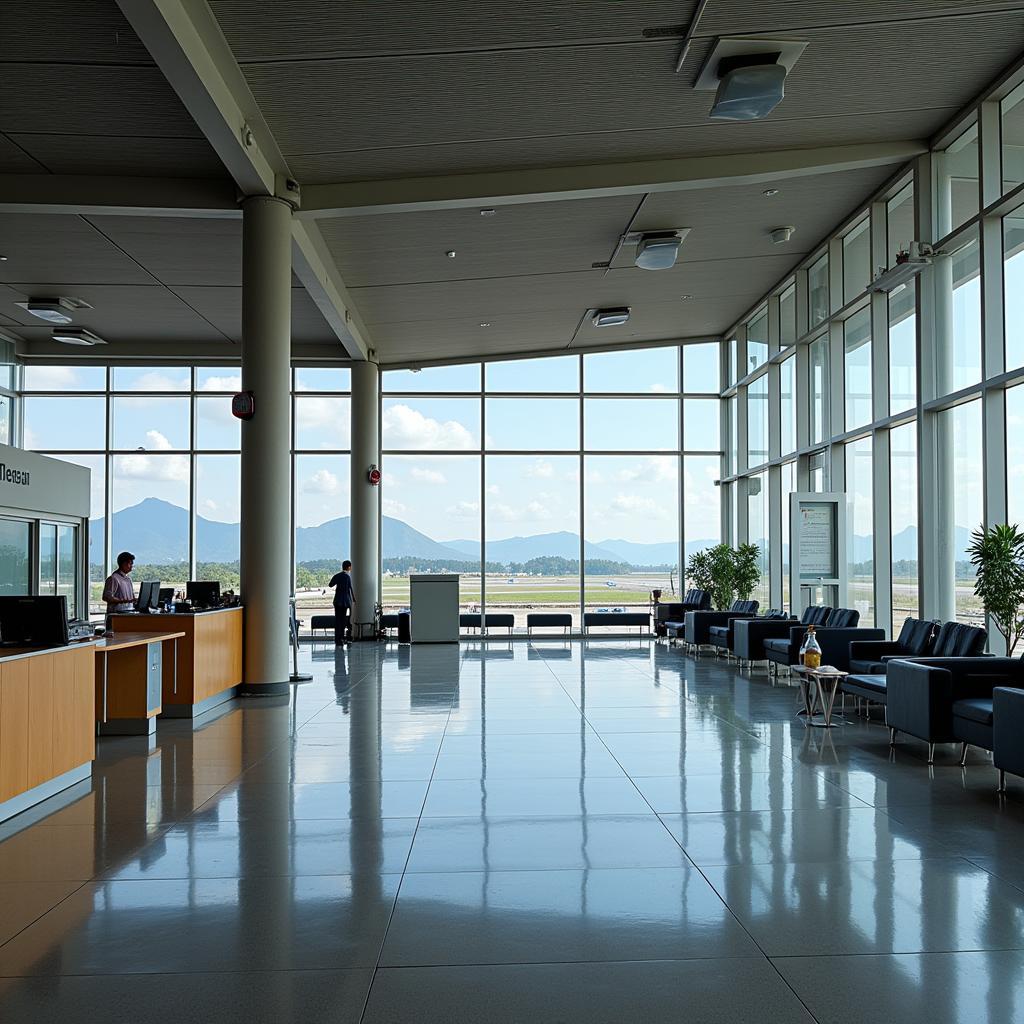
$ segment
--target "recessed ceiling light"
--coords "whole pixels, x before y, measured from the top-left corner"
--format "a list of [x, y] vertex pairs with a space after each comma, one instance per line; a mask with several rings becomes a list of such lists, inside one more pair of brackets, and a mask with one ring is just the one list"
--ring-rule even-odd
[[7, 261], [8, 259], [9, 258], [5, 255], [0, 255], [0, 261]]
[[680, 299], [684, 301], [692, 299], [694, 297], [690, 294], [684, 294], [680, 296]]
[[763, 196], [768, 197], [773, 197], [778, 194], [779, 190], [775, 188], [770, 188], [763, 191]]
[[485, 217], [492, 217], [496, 215], [496, 210], [492, 208], [485, 208], [480, 210], [480, 216]]
[[455, 250], [448, 250], [445, 255], [449, 258], [454, 259], [457, 255]]
[[106, 340], [85, 328], [67, 327], [54, 328], [51, 336], [53, 341], [71, 345], [87, 347], [106, 344]]
[[480, 322], [479, 325], [482, 328], [488, 328], [492, 325], [491, 324], [490, 322]]

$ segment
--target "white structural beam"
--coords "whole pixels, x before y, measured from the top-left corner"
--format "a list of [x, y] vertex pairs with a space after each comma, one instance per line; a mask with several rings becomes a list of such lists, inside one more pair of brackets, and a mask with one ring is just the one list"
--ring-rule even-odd
[[902, 164], [928, 151], [925, 142], [910, 141], [766, 152], [550, 168], [313, 185], [304, 186], [302, 209], [295, 215], [302, 220], [383, 213], [509, 205], [621, 195], [708, 189], [742, 184], [775, 182], [783, 179]]
[[[272, 195], [286, 200], [296, 209], [301, 203], [301, 193], [206, 0], [118, 0], [119, 7], [212, 147], [216, 151], [244, 196]], [[365, 327], [352, 327], [354, 316], [342, 281], [316, 226], [294, 224], [294, 250], [301, 255], [295, 269], [351, 358], [366, 359]]]
[[175, 178], [115, 177], [76, 175], [4, 174], [0, 176], [0, 213], [62, 214], [89, 214], [174, 217], [240, 218], [236, 188], [230, 181]]

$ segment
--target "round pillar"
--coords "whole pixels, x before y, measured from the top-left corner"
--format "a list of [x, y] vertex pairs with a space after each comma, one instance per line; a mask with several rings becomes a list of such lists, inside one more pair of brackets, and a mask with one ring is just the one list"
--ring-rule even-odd
[[379, 541], [380, 517], [380, 486], [371, 484], [368, 479], [369, 468], [380, 464], [379, 397], [379, 368], [375, 362], [367, 361], [353, 364], [351, 386], [351, 487], [350, 554], [341, 557], [349, 557], [353, 563], [353, 584], [356, 600], [354, 623], [372, 623], [374, 607], [379, 599], [380, 556]]

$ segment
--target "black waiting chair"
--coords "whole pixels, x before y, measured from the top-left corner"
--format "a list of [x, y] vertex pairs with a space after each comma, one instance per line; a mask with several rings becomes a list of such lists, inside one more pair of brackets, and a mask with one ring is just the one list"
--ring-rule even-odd
[[735, 631], [740, 622], [748, 623], [759, 622], [791, 622], [795, 621], [788, 613], [780, 609], [769, 609], [763, 616], [755, 617], [738, 617], [730, 618], [727, 624], [712, 626], [709, 630], [709, 639], [717, 654], [723, 651], [730, 656], [735, 656]]
[[850, 643], [850, 672], [860, 674], [885, 674], [885, 663], [896, 658], [924, 657], [930, 654], [939, 630], [938, 622], [908, 617], [904, 621], [899, 635], [896, 640], [857, 640]]
[[798, 625], [805, 627], [808, 625], [823, 626], [833, 608], [826, 606], [810, 606], [805, 608], [799, 620], [791, 616], [782, 619], [756, 618], [737, 620], [734, 627], [734, 636], [732, 652], [742, 665], [767, 660], [764, 644], [768, 639], [787, 639], [793, 626]]
[[755, 616], [760, 603], [755, 600], [735, 600], [729, 610], [721, 611], [698, 610], [687, 612], [682, 623], [682, 635], [687, 647], [698, 652], [701, 648], [710, 644], [710, 630], [713, 626], [728, 625], [730, 618]]
[[656, 637], [667, 637], [669, 630], [669, 625], [682, 623], [688, 611], [707, 610], [711, 608], [711, 592], [702, 589], [692, 588], [685, 593], [681, 601], [677, 602], [659, 603], [655, 608], [655, 616], [654, 625]]
[[[842, 671], [849, 671], [849, 647], [852, 640], [867, 639], [885, 639], [885, 630], [869, 627], [859, 627], [859, 612], [854, 609], [836, 608], [831, 611], [822, 626], [816, 628], [816, 637], [822, 653], [822, 664], [830, 665]], [[765, 659], [776, 666], [775, 673], [781, 667], [788, 668], [799, 664], [799, 652], [808, 627], [801, 625], [792, 625], [787, 637], [766, 639], [763, 643]]]

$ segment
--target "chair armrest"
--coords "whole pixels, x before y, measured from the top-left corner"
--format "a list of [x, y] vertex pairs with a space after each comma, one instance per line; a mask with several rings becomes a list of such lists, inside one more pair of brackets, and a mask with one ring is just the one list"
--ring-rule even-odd
[[736, 620], [734, 627], [735, 638], [733, 652], [737, 657], [747, 660], [761, 660], [764, 656], [764, 641], [771, 638], [778, 639], [788, 638], [794, 620], [769, 620], [754, 618]]
[[867, 661], [882, 661], [887, 656], [897, 656], [902, 653], [902, 647], [897, 641], [883, 640], [872, 640], [863, 639], [852, 641], [850, 647], [850, 658]]
[[910, 660], [895, 660], [889, 663], [887, 671], [887, 721], [891, 727], [928, 742], [950, 742], [954, 739], [952, 727], [953, 679], [949, 669]]
[[1024, 775], [1024, 689], [999, 687], [993, 689], [993, 760], [997, 768], [1019, 775]]
[[868, 641], [884, 639], [884, 630], [870, 627], [827, 627], [816, 630], [816, 636], [822, 651], [822, 663], [834, 666], [842, 671], [848, 671], [851, 657], [850, 648], [853, 641]]

